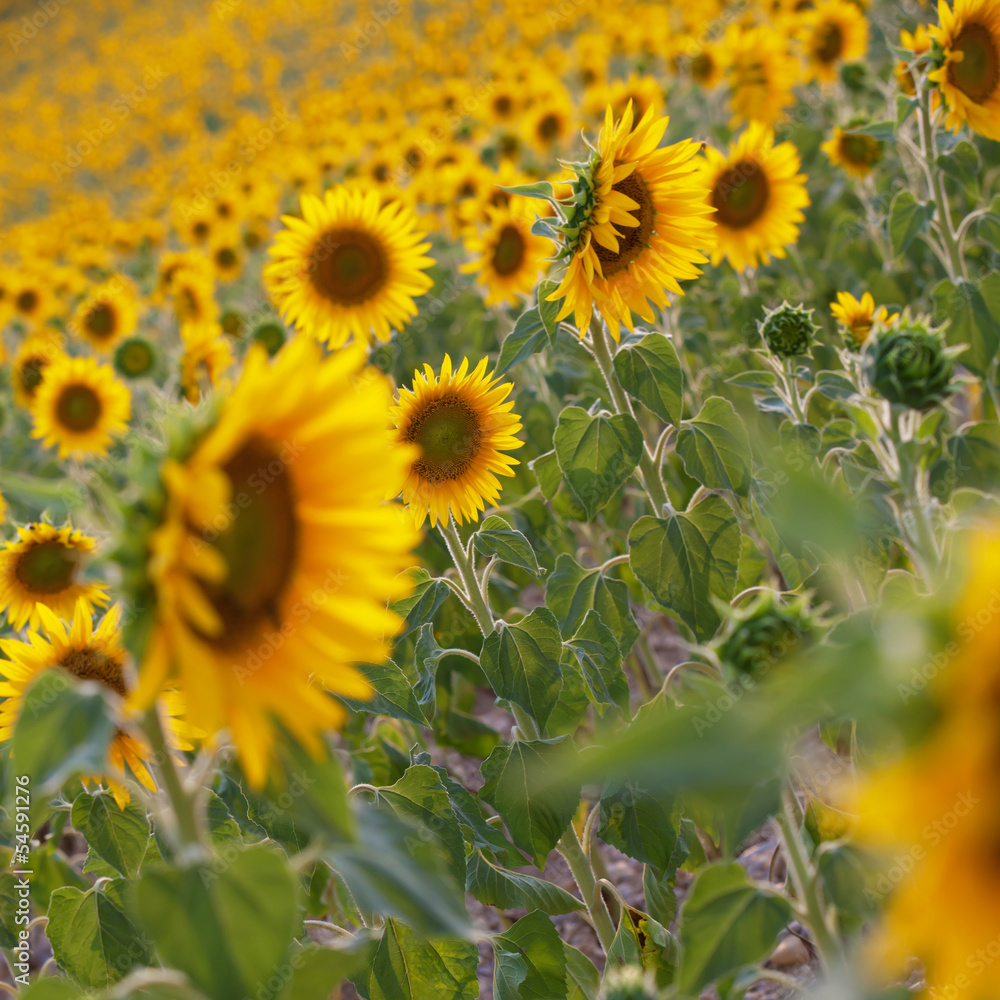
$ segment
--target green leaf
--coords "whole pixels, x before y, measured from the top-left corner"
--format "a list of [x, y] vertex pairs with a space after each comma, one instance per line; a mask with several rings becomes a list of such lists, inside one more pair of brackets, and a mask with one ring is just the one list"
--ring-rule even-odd
[[679, 423], [683, 414], [684, 379], [680, 363], [673, 343], [665, 336], [651, 333], [641, 337], [636, 341], [627, 343], [618, 350], [613, 359], [615, 372], [626, 391], [663, 420], [675, 425]]
[[71, 825], [84, 836], [93, 852], [124, 876], [135, 879], [148, 846], [150, 828], [145, 810], [137, 799], [132, 799], [122, 810], [109, 792], [99, 791], [94, 794], [83, 792], [74, 801], [71, 813]]
[[580, 951], [574, 947], [564, 943], [563, 948], [566, 959], [566, 966], [567, 982], [569, 989], [566, 1000], [596, 1000], [600, 983], [600, 975], [593, 962]]
[[649, 793], [626, 780], [616, 780], [608, 784], [602, 791], [600, 802], [600, 825], [598, 831], [600, 838], [634, 859], [654, 866], [661, 871], [667, 870], [677, 848], [678, 836], [671, 821], [670, 810]]
[[622, 669], [623, 656], [617, 640], [596, 610], [589, 610], [580, 628], [572, 638], [566, 641], [567, 650], [575, 656], [581, 668], [586, 685], [589, 700], [602, 711], [605, 707], [616, 706], [627, 715], [629, 703], [629, 690], [628, 681]]
[[550, 343], [554, 345], [558, 330], [558, 322], [556, 318], [564, 302], [559, 299], [548, 301], [548, 297], [558, 288], [559, 282], [552, 279], [542, 279], [537, 288], [537, 300], [539, 314]]
[[293, 953], [289, 961], [289, 967], [293, 970], [287, 984], [280, 994], [280, 1000], [327, 1000], [337, 985], [361, 971], [369, 962], [372, 950], [372, 942], [366, 938], [350, 938], [345, 942], [338, 941], [336, 946], [320, 947], [312, 944]]
[[621, 414], [592, 416], [580, 407], [570, 406], [562, 410], [554, 436], [556, 455], [569, 491], [589, 522], [612, 499], [618, 490], [633, 473], [640, 458], [644, 444], [641, 430], [633, 417]]
[[960, 183], [968, 185], [976, 185], [981, 175], [982, 164], [978, 151], [972, 143], [967, 140], [962, 140], [950, 152], [939, 154], [937, 158], [937, 164], [941, 170]]
[[954, 481], [950, 484], [952, 489], [960, 487], [978, 489], [988, 493], [996, 492], [1000, 485], [1000, 432], [994, 423], [972, 425], [948, 439], [947, 448], [952, 460]]
[[501, 186], [500, 189], [509, 193], [521, 195], [528, 198], [549, 200], [554, 202], [554, 188], [550, 181], [539, 181], [534, 183], [509, 186], [505, 187]]
[[273, 820], [285, 816], [301, 828], [328, 839], [335, 837], [349, 839], [355, 836], [354, 817], [348, 805], [344, 775], [336, 758], [329, 756], [314, 758], [297, 744], [290, 742], [279, 751], [285, 780], [279, 785], [268, 789], [269, 800], [266, 804]]
[[689, 511], [676, 513], [664, 519], [644, 517], [635, 523], [628, 535], [632, 570], [658, 602], [675, 613], [691, 630], [698, 641], [708, 640], [715, 632], [722, 620], [712, 598], [728, 603], [733, 597], [737, 579], [742, 536], [739, 525], [727, 503], [718, 496], [707, 496]]
[[493, 806], [503, 819], [514, 843], [532, 857], [537, 867], [542, 868], [547, 857], [569, 824], [579, 804], [580, 787], [572, 781], [558, 781], [558, 773], [566, 760], [566, 749], [572, 746], [566, 736], [555, 739], [530, 741], [516, 740], [512, 744], [498, 746], [482, 764], [481, 771], [486, 783], [480, 791], [480, 798]]
[[414, 591], [407, 597], [395, 602], [391, 606], [393, 611], [405, 618], [405, 627], [397, 638], [401, 639], [433, 618], [437, 610], [449, 595], [450, 591], [443, 581], [431, 577], [427, 570], [420, 568], [409, 571], [415, 582]]
[[474, 537], [476, 551], [485, 556], [495, 555], [503, 562], [526, 569], [538, 576], [540, 572], [533, 548], [525, 535], [512, 527], [504, 518], [497, 515], [491, 515], [485, 519]]
[[498, 622], [495, 630], [486, 638], [480, 657], [481, 666], [496, 695], [511, 702], [530, 714], [542, 730], [558, 698], [561, 685], [559, 665], [562, 647], [558, 624], [552, 612], [544, 607], [539, 607], [515, 624]]
[[566, 957], [557, 929], [547, 915], [536, 910], [517, 920], [509, 930], [493, 938], [495, 958], [495, 1000], [561, 1000], [567, 996]]
[[158, 954], [167, 965], [184, 971], [199, 989], [214, 1000], [238, 1000], [251, 995], [285, 963], [298, 921], [298, 882], [282, 853], [269, 847], [259, 846], [240, 850], [229, 850], [211, 860], [176, 869], [145, 869], [136, 885], [135, 900], [139, 920], [155, 941]]
[[372, 700], [365, 701], [340, 695], [340, 699], [353, 710], [384, 715], [413, 722], [421, 727], [429, 724], [414, 694], [413, 686], [398, 665], [390, 659], [381, 664], [361, 664], [359, 668], [371, 685], [373, 690]]
[[712, 864], [699, 873], [681, 912], [680, 935], [683, 949], [678, 982], [682, 993], [695, 996], [705, 987], [719, 979], [765, 958], [773, 948], [778, 934], [792, 918], [791, 905], [781, 896], [755, 888], [740, 863]]
[[406, 925], [390, 918], [385, 924], [372, 962], [366, 971], [353, 981], [365, 1000], [477, 1000], [479, 994], [478, 973], [478, 947], [470, 941], [451, 939], [425, 940], [418, 938]]
[[557, 492], [562, 482], [562, 474], [555, 451], [552, 450], [529, 462], [529, 468], [535, 475], [543, 494], [546, 499], [552, 499]]
[[46, 933], [58, 965], [78, 983], [89, 989], [105, 989], [125, 976], [133, 966], [149, 964], [152, 960], [150, 944], [138, 931], [126, 914], [116, 892], [93, 888], [85, 892], [73, 887], [63, 887], [53, 892], [49, 903]]
[[504, 375], [514, 367], [538, 352], [548, 341], [548, 334], [539, 309], [537, 307], [528, 309], [517, 318], [514, 328], [502, 343], [495, 371], [497, 377]]
[[762, 390], [772, 390], [778, 383], [778, 377], [775, 372], [764, 370], [749, 370], [737, 374], [727, 379], [727, 383], [738, 387]]
[[420, 628], [414, 648], [413, 659], [417, 674], [417, 681], [413, 688], [413, 693], [422, 713], [429, 721], [433, 720], [436, 712], [437, 690], [437, 674], [438, 666], [445, 653], [435, 638], [432, 624], [428, 623]]
[[14, 774], [29, 776], [31, 792], [30, 817], [33, 825], [44, 817], [48, 797], [60, 789], [67, 780], [79, 774], [103, 774], [107, 766], [107, 749], [116, 729], [116, 721], [104, 694], [95, 682], [77, 684], [66, 671], [51, 669], [40, 674], [25, 693], [14, 727], [11, 751], [16, 767], [9, 769], [8, 786], [12, 783]]
[[415, 822], [429, 838], [438, 841], [457, 881], [464, 885], [466, 877], [466, 862], [464, 840], [447, 791], [437, 771], [428, 765], [419, 764], [409, 767], [401, 778], [392, 785], [378, 789], [378, 800], [387, 802], [398, 816]]
[[628, 588], [624, 582], [607, 576], [599, 567], [583, 568], [569, 554], [561, 553], [557, 558], [554, 570], [546, 584], [546, 603], [558, 619], [562, 635], [568, 637], [576, 633], [590, 610], [595, 610], [618, 639], [623, 656], [628, 654], [639, 634], [639, 629], [631, 613]]
[[893, 200], [888, 217], [888, 229], [894, 256], [899, 257], [904, 253], [916, 237], [927, 228], [933, 216], [934, 208], [932, 203], [925, 204], [917, 202], [914, 196], [907, 190], [899, 192]]
[[973, 373], [984, 376], [988, 373], [1000, 347], [1000, 274], [993, 272], [977, 283], [961, 279], [956, 285], [945, 279], [934, 288], [935, 320], [940, 323], [948, 322], [946, 334], [950, 346], [962, 346], [966, 348], [960, 359]]
[[552, 915], [560, 915], [584, 908], [584, 904], [569, 892], [541, 878], [508, 870], [487, 860], [479, 850], [475, 850], [470, 857], [466, 890], [480, 902], [504, 910], [520, 908], [541, 910]]
[[712, 490], [723, 489], [745, 496], [751, 484], [750, 443], [744, 425], [730, 401], [714, 395], [707, 400], [696, 418], [683, 422], [677, 435], [676, 450], [683, 462], [686, 472], [705, 487]]
[[422, 933], [429, 935], [462, 935], [468, 931], [468, 923], [463, 893], [464, 883], [456, 883], [440, 847], [426, 838], [426, 831], [400, 818], [388, 808], [359, 805], [357, 819], [359, 834], [356, 842], [331, 844], [323, 853], [323, 858], [344, 880], [361, 911], [371, 917], [376, 915], [399, 917]]

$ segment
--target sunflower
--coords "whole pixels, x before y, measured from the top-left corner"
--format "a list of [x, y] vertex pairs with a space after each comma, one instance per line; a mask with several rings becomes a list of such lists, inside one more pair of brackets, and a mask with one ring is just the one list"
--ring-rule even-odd
[[240, 242], [240, 235], [238, 230], [228, 229], [223, 233], [215, 238], [211, 252], [211, 260], [216, 278], [221, 281], [230, 282], [238, 278], [242, 271], [243, 261], [239, 246]]
[[0, 609], [4, 609], [11, 628], [19, 629], [27, 625], [34, 630], [40, 626], [39, 607], [45, 606], [61, 617], [71, 616], [78, 601], [83, 600], [89, 609], [107, 605], [107, 589], [103, 584], [80, 581], [81, 570], [86, 557], [94, 551], [96, 543], [94, 539], [69, 526], [58, 528], [46, 523], [36, 523], [17, 528], [18, 539], [8, 541], [0, 551]]
[[786, 246], [798, 240], [798, 224], [804, 220], [802, 209], [810, 204], [805, 176], [799, 173], [800, 157], [794, 145], [788, 141], [775, 146], [773, 131], [758, 123], [752, 123], [731, 148], [728, 156], [707, 147], [703, 169], [708, 185], [710, 203], [716, 210], [718, 244], [712, 254], [712, 263], [718, 265], [725, 257], [736, 270], [769, 263], [771, 257], [784, 258]]
[[848, 133], [837, 126], [830, 140], [822, 144], [821, 148], [827, 155], [833, 164], [840, 166], [854, 177], [863, 178], [869, 175], [876, 165], [883, 157], [883, 143], [873, 136], [855, 132]]
[[573, 253], [559, 287], [548, 297], [550, 301], [565, 298], [558, 320], [573, 312], [581, 337], [588, 329], [595, 303], [617, 342], [622, 321], [632, 331], [632, 311], [648, 321], [653, 321], [650, 300], [663, 309], [669, 304], [665, 290], [683, 295], [678, 279], [696, 278], [701, 272], [696, 265], [707, 261], [701, 250], [712, 247], [714, 226], [703, 183], [693, 159], [701, 145], [690, 139], [659, 149], [669, 118], [657, 119], [652, 107], [635, 126], [630, 106], [621, 120], [615, 123], [609, 106], [594, 158], [577, 182], [574, 198], [589, 200], [587, 219], [567, 248]]
[[218, 385], [222, 376], [235, 363], [230, 341], [219, 323], [197, 324], [184, 324], [181, 328], [181, 338], [184, 345], [184, 351], [181, 361], [180, 384], [184, 396], [191, 404], [197, 404], [201, 398], [201, 383], [205, 380], [210, 387]]
[[528, 109], [523, 116], [522, 134], [526, 142], [541, 154], [549, 155], [563, 147], [578, 127], [577, 116], [571, 101], [564, 91], [548, 93]]
[[870, 292], [865, 292], [859, 301], [849, 292], [837, 292], [837, 303], [831, 305], [831, 314], [847, 329], [854, 344], [859, 347], [866, 342], [875, 324], [887, 325], [900, 317], [896, 314], [890, 317], [884, 305], [876, 309], [874, 299]]
[[939, 27], [931, 26], [929, 32], [943, 50], [944, 64], [927, 76], [940, 87], [947, 112], [946, 125], [956, 131], [966, 121], [975, 133], [1000, 142], [1000, 6], [993, 0], [955, 0], [953, 10], [943, 0], [939, 0]]
[[406, 448], [416, 445], [420, 451], [385, 497], [391, 498], [401, 493], [419, 529], [429, 514], [431, 526], [448, 521], [449, 512], [460, 525], [464, 519], [476, 521], [486, 502], [495, 503], [502, 487], [495, 475], [514, 476], [510, 468], [520, 462], [504, 453], [524, 445], [514, 435], [521, 429], [520, 416], [511, 412], [514, 401], [504, 402], [514, 386], [486, 373], [487, 359], [483, 359], [471, 373], [466, 358], [454, 373], [451, 360], [446, 354], [439, 377], [428, 364], [423, 373], [415, 370], [412, 388], [401, 387], [397, 404], [391, 411], [397, 445]]
[[183, 269], [179, 273], [173, 276], [170, 285], [175, 313], [180, 323], [208, 324], [217, 321], [219, 314], [219, 307], [214, 297], [214, 281], [210, 274]]
[[835, 81], [841, 65], [861, 60], [867, 51], [868, 41], [868, 24], [864, 14], [857, 5], [847, 0], [821, 0], [814, 9], [808, 11], [802, 16], [805, 30], [804, 40], [808, 69], [810, 77], [826, 83]]
[[727, 31], [722, 49], [725, 66], [725, 80], [730, 92], [733, 127], [746, 122], [758, 122], [768, 126], [774, 126], [794, 101], [793, 87], [799, 82], [799, 66], [797, 61], [788, 51], [785, 35], [763, 25], [748, 29], [733, 25]]
[[22, 343], [13, 362], [12, 378], [15, 402], [28, 409], [31, 405], [43, 380], [45, 369], [55, 361], [65, 357], [62, 337], [57, 331], [41, 327], [27, 336]]
[[489, 229], [484, 236], [473, 236], [466, 239], [465, 246], [468, 253], [476, 255], [476, 259], [461, 266], [462, 273], [478, 273], [480, 283], [486, 286], [486, 305], [515, 304], [521, 295], [530, 294], [540, 273], [544, 268], [544, 258], [553, 253], [552, 241], [530, 232], [536, 215], [521, 199], [510, 208], [488, 208]]
[[125, 431], [131, 415], [131, 398], [129, 390], [115, 378], [114, 369], [109, 365], [100, 365], [94, 358], [73, 358], [65, 356], [46, 367], [44, 380], [36, 393], [31, 409], [34, 420], [33, 436], [42, 439], [45, 447], [58, 446], [60, 458], [105, 453], [112, 439]]
[[[925, 25], [918, 25], [917, 29], [912, 33], [904, 29], [900, 32], [900, 46], [912, 52], [915, 58], [931, 50], [932, 40]], [[894, 74], [901, 89], [910, 97], [915, 97], [917, 89], [909, 61], [898, 60], [894, 67]]]
[[130, 335], [135, 330], [137, 313], [134, 289], [127, 280], [118, 277], [109, 280], [93, 290], [79, 305], [70, 329], [85, 339], [100, 351], [108, 351], [121, 339]]
[[[0, 649], [8, 659], [0, 661], [0, 732], [0, 743], [12, 736], [26, 692], [38, 675], [48, 669], [59, 669], [82, 681], [96, 681], [125, 700], [130, 694], [125, 672], [126, 653], [122, 644], [120, 628], [121, 606], [113, 606], [94, 630], [91, 607], [81, 599], [71, 614], [72, 621], [68, 631], [57, 613], [44, 606], [39, 606], [39, 619], [46, 635], [29, 633], [27, 641], [0, 640]], [[153, 751], [142, 736], [119, 726], [108, 748], [108, 757], [115, 776], [91, 776], [88, 780], [107, 783], [120, 809], [130, 802], [129, 788], [117, 778], [132, 777], [151, 792], [157, 788], [147, 766], [153, 759]], [[184, 737], [184, 726], [177, 718], [180, 708], [176, 695], [164, 699], [168, 716], [166, 727], [168, 742], [174, 749], [190, 749], [191, 745]]]
[[724, 62], [725, 54], [722, 44], [709, 43], [702, 46], [690, 57], [689, 70], [692, 80], [702, 89], [708, 91], [713, 90], [722, 80], [725, 67]]
[[417, 311], [414, 298], [430, 290], [433, 280], [422, 272], [434, 263], [423, 254], [430, 246], [416, 230], [414, 214], [397, 201], [380, 208], [378, 192], [352, 190], [342, 187], [327, 191], [324, 200], [306, 194], [301, 201], [303, 219], [284, 215], [285, 230], [279, 232], [270, 253], [274, 259], [264, 270], [265, 283], [282, 314], [297, 327], [338, 348], [352, 335], [359, 341], [368, 341], [372, 335], [382, 341], [389, 340], [391, 328], [401, 329]]
[[168, 461], [161, 473], [167, 497], [165, 519], [149, 538], [149, 575], [157, 596], [157, 622], [141, 668], [139, 704], [149, 704], [170, 674], [177, 675], [191, 722], [209, 735], [228, 728], [253, 787], [264, 784], [278, 721], [314, 753], [322, 749], [320, 734], [343, 721], [344, 711], [326, 692], [366, 699], [370, 688], [352, 664], [382, 662], [402, 621], [386, 605], [410, 590], [405, 570], [418, 536], [391, 505], [380, 503], [388, 486], [403, 477], [414, 449], [388, 449], [384, 418], [392, 397], [385, 377], [364, 365], [363, 348], [356, 346], [324, 359], [316, 342], [302, 336], [289, 343], [271, 365], [263, 348], [251, 348], [240, 382], [226, 400], [215, 424], [183, 461]]
[[40, 323], [52, 314], [54, 303], [49, 285], [35, 274], [20, 274], [11, 290], [10, 300], [14, 316], [29, 325]]

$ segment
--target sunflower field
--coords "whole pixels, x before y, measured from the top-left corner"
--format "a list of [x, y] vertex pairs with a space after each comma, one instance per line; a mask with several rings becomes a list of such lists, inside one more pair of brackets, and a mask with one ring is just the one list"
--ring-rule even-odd
[[28, 1000], [881, 1000], [1000, 1000], [1000, 0], [506, 0], [176, 0], [0, 0], [0, 768], [0, 993]]

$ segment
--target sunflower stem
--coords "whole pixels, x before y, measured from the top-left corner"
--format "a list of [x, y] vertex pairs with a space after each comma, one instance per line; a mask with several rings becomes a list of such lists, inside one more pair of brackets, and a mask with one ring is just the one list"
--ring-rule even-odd
[[161, 778], [161, 786], [167, 797], [172, 811], [175, 840], [180, 853], [202, 848], [204, 841], [195, 806], [195, 797], [185, 790], [170, 750], [167, 745], [158, 708], [155, 704], [142, 720], [142, 728], [148, 739], [154, 755], [154, 761]]
[[455, 566], [463, 583], [462, 593], [459, 595], [476, 620], [484, 636], [488, 636], [495, 629], [495, 623], [490, 609], [484, 597], [482, 589], [475, 573], [473, 558], [462, 542], [453, 518], [449, 517], [447, 522], [439, 521], [440, 530]]
[[[631, 401], [618, 379], [613, 366], [613, 358], [604, 331], [603, 322], [598, 314], [594, 314], [590, 326], [593, 354], [606, 384], [614, 406], [618, 413], [635, 417]], [[658, 464], [644, 439], [639, 465], [639, 477], [656, 516], [662, 516], [665, 507], [670, 509], [671, 505], [664, 487]]]
[[920, 92], [920, 138], [922, 151], [925, 157], [932, 194], [936, 202], [936, 213], [940, 231], [950, 263], [949, 277], [952, 282], [967, 276], [964, 259], [961, 253], [956, 237], [947, 194], [942, 174], [936, 161], [934, 146], [934, 131], [930, 113], [931, 89], [926, 84], [926, 77]]
[[610, 953], [615, 937], [616, 932], [595, 875], [592, 864], [584, 852], [574, 827], [571, 823], [558, 843], [556, 848], [567, 863], [580, 892], [605, 955]]

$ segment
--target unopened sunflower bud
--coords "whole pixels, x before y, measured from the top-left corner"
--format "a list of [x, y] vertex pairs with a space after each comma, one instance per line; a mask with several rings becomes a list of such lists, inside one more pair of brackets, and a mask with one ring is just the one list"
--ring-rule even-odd
[[904, 317], [877, 336], [868, 346], [866, 364], [869, 380], [874, 390], [890, 403], [925, 411], [940, 405], [956, 391], [954, 353], [946, 346], [939, 331], [930, 329], [926, 321]]
[[785, 302], [781, 306], [766, 313], [764, 319], [758, 323], [758, 329], [762, 338], [770, 351], [779, 358], [788, 359], [808, 353], [818, 328], [812, 318], [812, 310], [806, 310], [803, 306], [794, 307]]

